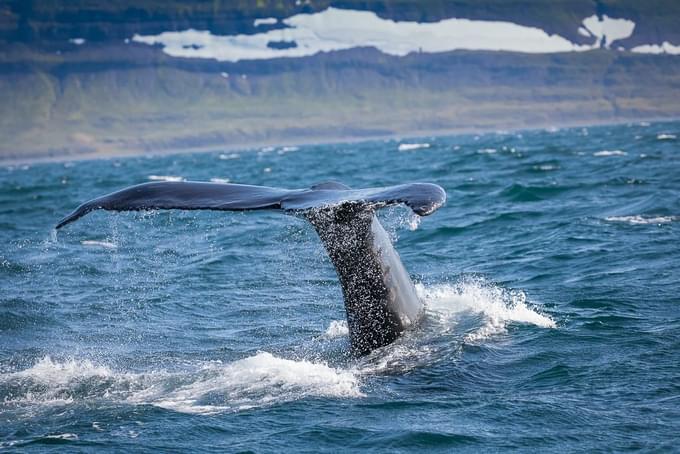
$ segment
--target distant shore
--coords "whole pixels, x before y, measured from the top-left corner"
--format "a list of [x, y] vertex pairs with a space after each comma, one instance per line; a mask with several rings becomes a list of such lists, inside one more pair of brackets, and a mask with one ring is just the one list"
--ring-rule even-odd
[[[678, 122], [679, 118], [642, 118], [565, 123], [560, 124], [548, 123], [531, 127], [522, 127], [470, 128], [410, 131], [399, 134], [395, 133], [358, 136], [335, 137], [331, 136], [308, 137], [302, 140], [286, 139], [263, 141], [226, 142], [196, 146], [179, 147], [137, 148], [117, 149], [113, 147], [102, 150], [68, 153], [35, 153], [24, 156], [17, 155], [7, 156], [0, 154], [0, 165], [7, 167], [17, 165], [57, 162], [63, 162], [108, 159], [121, 159], [142, 156], [153, 156], [230, 151], [255, 151], [267, 147], [300, 146], [321, 144], [354, 143], [385, 140], [393, 141], [408, 140], [421, 140], [434, 137], [476, 134], [505, 133], [513, 133], [538, 130], [593, 127], [647, 122], [652, 123]], [[78, 144], [74, 144], [74, 148], [78, 148]]]

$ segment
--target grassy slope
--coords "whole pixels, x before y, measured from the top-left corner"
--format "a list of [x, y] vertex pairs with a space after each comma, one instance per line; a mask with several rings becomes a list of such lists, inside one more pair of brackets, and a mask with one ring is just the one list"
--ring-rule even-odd
[[[0, 146], [0, 156], [7, 158], [34, 155], [102, 152], [151, 151], [260, 142], [293, 142], [325, 138], [373, 136], [410, 132], [508, 128], [651, 117], [671, 117], [680, 115], [680, 58], [657, 57], [600, 51], [579, 54], [533, 55], [498, 53], [460, 52], [436, 55], [413, 55], [403, 59], [389, 57], [370, 49], [328, 54], [310, 58], [235, 65], [169, 59], [156, 50], [138, 45], [125, 50], [105, 46], [67, 55], [32, 56], [23, 60], [15, 55], [0, 76], [0, 132], [5, 139]], [[219, 75], [223, 70], [230, 73], [228, 80]]]
[[[308, 58], [234, 64], [168, 58], [160, 50], [141, 45], [123, 45], [121, 40], [135, 33], [150, 33], [194, 27], [221, 33], [254, 32], [254, 17], [283, 17], [333, 6], [371, 10], [393, 20], [433, 21], [452, 16], [491, 20], [507, 20], [538, 27], [576, 40], [587, 40], [575, 32], [582, 19], [596, 12], [636, 20], [636, 32], [626, 45], [667, 40], [680, 44], [680, 2], [669, 0], [449, 0], [312, 1], [296, 5], [294, 0], [196, 0], [191, 2], [172, 0], [0, 0], [0, 158], [15, 157], [173, 149], [241, 143], [295, 141], [414, 132], [506, 128], [657, 117], [677, 117], [680, 113], [680, 58], [598, 51], [581, 54], [536, 55], [459, 52], [436, 55], [413, 55], [400, 60], [371, 50], [357, 50]], [[70, 37], [87, 37], [88, 45], [80, 47], [66, 43]], [[219, 75], [223, 70], [232, 75], [228, 80]]]

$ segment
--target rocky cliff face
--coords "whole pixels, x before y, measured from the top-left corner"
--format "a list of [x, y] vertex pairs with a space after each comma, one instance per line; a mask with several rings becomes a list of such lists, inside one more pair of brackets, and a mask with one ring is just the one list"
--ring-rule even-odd
[[[288, 142], [397, 134], [515, 128], [652, 118], [671, 118], [680, 115], [680, 55], [629, 52], [639, 45], [680, 44], [677, 2], [589, 1], [439, 1], [315, 2], [296, 1], [219, 2], [129, 1], [107, 2], [84, 0], [64, 2], [0, 0], [0, 158], [16, 158], [171, 150], [253, 143]], [[374, 12], [378, 26], [392, 27], [387, 20], [434, 25], [454, 17], [480, 21], [502, 21], [516, 24], [519, 36], [531, 27], [542, 30], [540, 38], [551, 42], [553, 33], [580, 51], [538, 53], [459, 49], [430, 52], [428, 48], [415, 51], [397, 46], [383, 49], [376, 42], [386, 37], [373, 27], [367, 41], [358, 38], [365, 30], [347, 30], [359, 45], [292, 58], [280, 58], [293, 47], [318, 42], [302, 40], [289, 30], [297, 25], [281, 21], [299, 13], [318, 14], [331, 7]], [[206, 53], [224, 38], [244, 33], [270, 50], [274, 57], [217, 59]], [[178, 41], [184, 57], [172, 57], [168, 42], [152, 45], [162, 32], [206, 29], [208, 40]], [[280, 48], [271, 48], [266, 33], [281, 29], [301, 42], [278, 40]], [[626, 36], [625, 22], [605, 23], [606, 17], [634, 22], [634, 30]], [[147, 45], [134, 36], [152, 37]], [[437, 49], [437, 39], [423, 42]]]

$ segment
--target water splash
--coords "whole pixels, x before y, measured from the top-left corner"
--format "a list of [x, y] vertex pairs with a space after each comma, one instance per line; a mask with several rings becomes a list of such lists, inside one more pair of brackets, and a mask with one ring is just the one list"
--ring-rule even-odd
[[335, 338], [347, 336], [349, 333], [349, 329], [346, 320], [333, 320], [328, 327], [324, 333], [324, 337], [329, 338]]
[[505, 333], [508, 325], [512, 323], [528, 324], [544, 328], [555, 328], [557, 323], [548, 316], [540, 313], [528, 304], [525, 293], [519, 290], [508, 290], [492, 284], [481, 278], [466, 278], [453, 285], [449, 284], [426, 287], [421, 284], [416, 285], [417, 293], [424, 301], [428, 310], [433, 312], [447, 323], [452, 323], [463, 313], [472, 313], [481, 315], [484, 321], [481, 326], [466, 334], [465, 340], [471, 342], [477, 342], [499, 334]]
[[358, 375], [350, 370], [335, 369], [323, 363], [279, 358], [265, 351], [253, 356], [225, 364], [220, 361], [194, 363], [190, 370], [176, 371], [157, 370], [145, 372], [121, 372], [86, 359], [69, 359], [58, 361], [46, 356], [27, 370], [0, 375], [0, 392], [4, 395], [3, 406], [22, 408], [50, 405], [65, 405], [99, 399], [120, 404], [147, 404], [184, 413], [207, 414], [266, 406], [311, 396], [318, 397], [353, 398], [363, 396]]

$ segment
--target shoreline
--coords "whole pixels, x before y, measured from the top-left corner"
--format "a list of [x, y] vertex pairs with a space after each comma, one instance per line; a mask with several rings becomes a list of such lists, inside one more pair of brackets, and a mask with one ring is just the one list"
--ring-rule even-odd
[[544, 130], [551, 128], [564, 129], [623, 125], [631, 123], [668, 123], [676, 121], [680, 121], [680, 117], [641, 117], [626, 119], [618, 119], [584, 122], [564, 122], [560, 124], [548, 123], [527, 127], [464, 128], [450, 129], [420, 130], [408, 131], [401, 134], [391, 134], [341, 137], [325, 136], [300, 140], [284, 140], [257, 141], [229, 144], [225, 143], [182, 148], [171, 148], [148, 151], [140, 149], [130, 149], [126, 151], [100, 151], [69, 154], [58, 156], [47, 155], [43, 156], [35, 155], [23, 158], [7, 157], [0, 156], [0, 166], [7, 168], [20, 165], [42, 164], [111, 159], [123, 159], [144, 156], [167, 156], [183, 154], [206, 153], [224, 151], [231, 151], [252, 152], [265, 147], [302, 146], [379, 141], [393, 141], [419, 139], [430, 137], [447, 137], [473, 134], [510, 133]]

